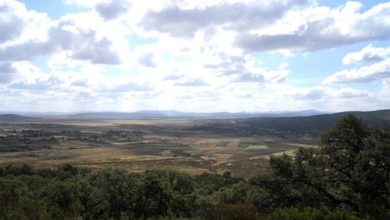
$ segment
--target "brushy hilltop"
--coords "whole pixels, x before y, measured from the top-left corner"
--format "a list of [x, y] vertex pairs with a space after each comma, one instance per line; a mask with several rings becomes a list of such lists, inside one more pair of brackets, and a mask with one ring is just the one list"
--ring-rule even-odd
[[263, 128], [282, 130], [313, 130], [322, 132], [328, 129], [335, 123], [342, 118], [347, 116], [351, 114], [355, 116], [364, 120], [368, 125], [380, 127], [390, 127], [390, 110], [377, 110], [379, 111], [357, 112], [345, 112], [330, 114], [315, 115], [311, 116], [301, 117], [289, 117], [267, 118], [257, 118], [245, 119], [242, 121], [254, 127]]
[[269, 136], [275, 136], [284, 138], [295, 137], [313, 137], [317, 138], [339, 120], [351, 114], [359, 118], [364, 120], [367, 125], [382, 128], [390, 127], [390, 110], [378, 110], [380, 111], [358, 112], [345, 112], [330, 114], [326, 114], [307, 116], [301, 116], [297, 117], [293, 116], [289, 117], [257, 117], [253, 118], [231, 119], [210, 120], [199, 126], [193, 128], [194, 131], [208, 131], [213, 133], [229, 135], [237, 135], [248, 136], [252, 135]]
[[300, 148], [294, 156], [284, 155], [270, 158], [270, 169], [264, 174], [248, 179], [233, 176], [228, 172], [221, 174], [205, 174], [193, 176], [173, 171], [152, 170], [141, 174], [132, 174], [120, 169], [91, 170], [65, 165], [55, 169], [33, 169], [28, 166], [8, 166], [0, 169], [0, 215], [2, 219], [227, 219], [254, 219], [277, 220], [306, 219], [327, 220], [390, 219], [390, 130], [386, 128], [371, 128], [352, 115], [347, 115], [322, 135], [320, 148]]

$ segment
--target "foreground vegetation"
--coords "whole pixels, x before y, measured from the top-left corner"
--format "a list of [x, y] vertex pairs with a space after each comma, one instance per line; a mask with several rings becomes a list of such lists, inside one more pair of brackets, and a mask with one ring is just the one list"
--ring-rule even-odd
[[331, 220], [342, 219], [390, 219], [390, 131], [386, 129], [369, 128], [360, 120], [352, 116], [346, 116], [322, 136], [320, 148], [300, 148], [294, 156], [285, 155], [277, 157], [271, 157], [268, 171], [250, 179], [235, 177], [228, 172], [221, 174], [206, 173], [194, 176], [172, 171], [151, 170], [141, 174], [134, 174], [118, 169], [92, 170], [65, 165], [55, 169], [33, 169], [28, 166], [8, 166], [0, 169], [0, 218], [7, 219], [168, 219], [264, 219], [277, 220], [300, 219], [327, 219]]

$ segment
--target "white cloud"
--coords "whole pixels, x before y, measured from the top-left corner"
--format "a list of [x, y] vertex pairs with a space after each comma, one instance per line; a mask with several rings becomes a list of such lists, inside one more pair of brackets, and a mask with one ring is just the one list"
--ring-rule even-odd
[[[389, 89], [389, 48], [378, 48], [370, 45], [358, 52], [347, 54], [343, 60], [343, 64], [356, 64], [326, 78], [326, 84], [301, 88], [290, 85], [298, 81], [297, 76], [308, 77], [309, 70], [301, 69], [302, 73], [292, 72], [297, 68], [292, 57], [278, 55], [267, 60], [270, 50], [287, 54], [304, 52], [309, 57], [312, 51], [339, 47], [363, 41], [388, 40], [390, 36], [390, 3], [384, 3], [368, 8], [357, 2], [349, 2], [337, 7], [321, 6], [319, 2], [312, 0], [217, 0], [213, 1], [171, 0], [142, 1], [126, 0], [63, 0], [68, 4], [76, 4], [80, 11], [66, 14], [58, 19], [52, 20], [45, 14], [30, 10], [22, 3], [12, 0], [0, 0], [0, 97], [5, 105], [20, 109], [35, 102], [34, 108], [72, 110], [115, 110], [128, 111], [145, 109], [177, 109], [185, 111], [243, 111], [298, 110], [313, 108], [330, 111], [348, 109], [348, 100], [362, 100], [352, 104], [355, 108], [368, 109], [363, 105], [375, 107], [386, 106], [386, 99], [376, 98], [380, 94], [382, 98]], [[382, 80], [381, 93], [354, 89], [347, 85], [343, 88], [331, 83], [369, 82], [373, 80]]]
[[368, 92], [354, 89], [349, 87], [339, 88], [335, 88], [324, 86], [307, 87], [302, 88], [289, 86], [288, 87], [284, 86], [285, 87], [277, 87], [277, 89], [281, 89], [280, 96], [284, 96], [287, 97], [292, 98], [297, 101], [303, 101], [307, 103], [316, 102], [324, 104], [330, 100], [343, 101], [347, 100], [356, 99], [367, 98], [372, 97], [372, 94]]
[[361, 4], [357, 2], [347, 2], [345, 6], [334, 9], [324, 6], [316, 6], [298, 11], [291, 11], [282, 18], [273, 28], [281, 30], [288, 24], [293, 27], [287, 28], [288, 32], [272, 34], [268, 34], [267, 30], [250, 33], [245, 32], [239, 35], [236, 40], [236, 45], [250, 52], [257, 51], [269, 51], [276, 50], [280, 51], [301, 52], [312, 51], [337, 47], [370, 40], [381, 40], [390, 38], [390, 16], [390, 3], [379, 4], [371, 8], [364, 12], [360, 12]]
[[0, 45], [0, 49], [3, 47], [14, 44], [24, 41], [38, 40], [43, 40], [47, 37], [46, 33], [51, 24], [49, 19], [45, 13], [40, 13], [27, 9], [24, 4], [18, 1], [12, 0], [2, 0], [0, 3]]
[[290, 106], [295, 109], [315, 109], [323, 111], [347, 111], [359, 109], [360, 110], [371, 110], [383, 108], [385, 105], [381, 101], [376, 98], [377, 94], [361, 90], [354, 89], [349, 87], [337, 88], [326, 86], [303, 87], [298, 87], [282, 85], [276, 85], [271, 88], [271, 94], [270, 100], [274, 99], [279, 100], [281, 105], [286, 106]]
[[289, 1], [273, 1], [271, 5], [268, 1], [213, 1], [207, 5], [202, 1], [191, 2], [185, 1], [167, 1], [159, 7], [144, 7], [143, 14], [139, 14], [135, 20], [140, 20], [137, 24], [146, 30], [181, 38], [193, 38], [198, 33], [212, 36], [221, 31], [231, 31], [235, 33], [234, 46], [249, 52], [267, 51], [296, 52], [314, 51], [342, 46], [370, 40], [381, 40], [390, 38], [390, 18], [386, 15], [390, 14], [390, 3], [382, 3], [362, 12], [362, 3], [350, 1], [339, 7], [333, 8], [318, 5], [312, 1]]
[[368, 97], [371, 95], [368, 92], [362, 91], [357, 90], [349, 88], [343, 88], [338, 92], [337, 97], [344, 99], [348, 99], [359, 98]]
[[13, 66], [12, 63], [0, 63], [0, 84], [3, 84], [11, 82], [14, 77], [15, 72], [16, 74], [16, 70]]
[[308, 1], [304, 0], [297, 1], [291, 0], [285, 1], [275, 1], [271, 4], [267, 1], [255, 1], [237, 2], [239, 1], [228, 2], [216, 1], [215, 4], [196, 4], [175, 4], [157, 11], [151, 11], [147, 13], [141, 22], [140, 25], [147, 30], [154, 30], [179, 37], [193, 37], [197, 30], [203, 29], [212, 26], [222, 26], [227, 29], [241, 30], [249, 29], [254, 27], [258, 28], [264, 26], [268, 26], [278, 19], [283, 16], [285, 12], [294, 7], [307, 4]]
[[128, 1], [124, 0], [109, 0], [111, 1], [106, 2], [108, 1], [101, 2], [96, 4], [95, 8], [96, 10], [100, 15], [101, 16], [107, 20], [114, 19], [125, 13], [126, 13], [130, 6], [130, 4]]
[[196, 86], [194, 87], [201, 86], [207, 86], [208, 84], [202, 80], [200, 79], [189, 79], [183, 82], [176, 82], [175, 85], [180, 86], [189, 86], [191, 87]]
[[165, 77], [164, 80], [169, 81], [173, 81], [175, 86], [187, 86], [191, 87], [196, 86], [194, 87], [201, 86], [208, 86], [208, 84], [201, 79], [197, 78], [191, 78], [187, 76], [183, 75], [172, 74]]
[[16, 38], [20, 35], [23, 30], [25, 23], [24, 19], [23, 18], [23, 13], [17, 13], [21, 11], [25, 12], [26, 11], [24, 7], [21, 3], [12, 1], [1, 1], [0, 4], [0, 30], [2, 30], [0, 33], [0, 43], [15, 39]]
[[92, 8], [99, 4], [106, 3], [107, 3], [107, 0], [62, 0], [64, 3], [69, 5], [71, 4], [75, 4], [83, 7]]
[[334, 73], [325, 79], [324, 82], [325, 84], [334, 83], [345, 83], [360, 82], [362, 83], [382, 79], [390, 78], [390, 47], [384, 48], [378, 47], [374, 47], [370, 44], [361, 50], [356, 52], [352, 52], [345, 55], [343, 59], [343, 64], [355, 64], [359, 63], [363, 65], [356, 67], [344, 70]]
[[210, 69], [216, 73], [221, 76], [229, 76], [231, 82], [246, 82], [269, 83], [274, 83], [283, 82], [289, 73], [286, 64], [281, 64], [278, 69], [272, 70], [266, 69], [261, 66], [260, 62], [251, 55], [231, 56], [224, 53], [218, 53], [217, 56], [213, 63], [206, 63], [203, 68]]
[[290, 97], [290, 95], [294, 98], [300, 100], [319, 100], [329, 96], [327, 89], [323, 88], [311, 88], [309, 89], [304, 89], [298, 90], [294, 92], [288, 94]]
[[385, 48], [375, 47], [373, 47], [370, 43], [369, 45], [362, 49], [361, 51], [349, 53], [343, 57], [343, 64], [352, 64], [362, 62], [368, 62], [379, 61], [383, 60], [388, 57], [390, 57], [390, 47]]
[[140, 58], [139, 56], [138, 62], [143, 65], [147, 67], [154, 67], [156, 66], [153, 60], [154, 56], [152, 53], [147, 53], [143, 54]]
[[[127, 33], [120, 30], [120, 26], [113, 24], [106, 23], [97, 15], [93, 12], [89, 12], [74, 14], [69, 14], [56, 21], [50, 21], [47, 17], [45, 21], [39, 18], [43, 15], [28, 10], [21, 6], [13, 10], [7, 10], [3, 16], [12, 16], [12, 14], [29, 15], [27, 18], [36, 16], [38, 18], [28, 21], [24, 19], [22, 25], [27, 26], [23, 30], [19, 32], [12, 38], [13, 42], [9, 43], [0, 44], [0, 61], [16, 61], [25, 60], [32, 61], [38, 57], [55, 55], [53, 54], [64, 52], [72, 59], [81, 60], [86, 60], [98, 64], [119, 64], [121, 61], [121, 52], [127, 49], [127, 44], [123, 45], [123, 41], [127, 41], [122, 37]], [[37, 25], [39, 35], [34, 33], [38, 31], [31, 31]], [[5, 23], [0, 20], [0, 24]], [[122, 33], [119, 37], [117, 33]], [[38, 27], [43, 25], [45, 28]], [[30, 35], [28, 38], [24, 35]]]

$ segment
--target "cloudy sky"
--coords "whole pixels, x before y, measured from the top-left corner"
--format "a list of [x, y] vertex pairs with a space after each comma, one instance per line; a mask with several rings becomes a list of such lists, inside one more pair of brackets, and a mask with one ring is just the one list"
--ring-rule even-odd
[[74, 0], [26, 1], [0, 0], [0, 111], [33, 111], [48, 112], [170, 110], [205, 112], [227, 111], [232, 112], [275, 111], [312, 109], [324, 111], [369, 110], [390, 108], [390, 1], [294, 0], [155, 0], [151, 1], [121, 0]]

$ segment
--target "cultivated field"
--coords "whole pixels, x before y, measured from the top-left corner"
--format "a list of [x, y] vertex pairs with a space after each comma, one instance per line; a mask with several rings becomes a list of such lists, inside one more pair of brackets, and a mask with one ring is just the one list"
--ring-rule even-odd
[[28, 164], [35, 167], [52, 167], [68, 163], [73, 165], [100, 168], [109, 166], [120, 167], [132, 172], [140, 172], [150, 169], [173, 169], [194, 174], [205, 172], [223, 172], [227, 170], [238, 176], [249, 177], [261, 172], [267, 167], [269, 156], [273, 154], [278, 155], [285, 153], [291, 154], [299, 146], [310, 147], [315, 146], [318, 142], [318, 138], [290, 137], [283, 137], [253, 132], [248, 132], [248, 128], [241, 128], [239, 124], [224, 121], [225, 125], [223, 131], [215, 129], [215, 124], [221, 125], [221, 121], [205, 120], [165, 120], [159, 119], [137, 120], [106, 120], [102, 119], [86, 120], [78, 120], [62, 118], [44, 118], [10, 122], [0, 122], [0, 166], [12, 164]]

